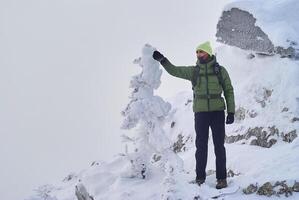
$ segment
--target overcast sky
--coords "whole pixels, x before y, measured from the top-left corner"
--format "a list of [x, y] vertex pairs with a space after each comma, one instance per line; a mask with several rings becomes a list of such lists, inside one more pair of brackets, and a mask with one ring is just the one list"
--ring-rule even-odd
[[[199, 43], [209, 40], [215, 45], [216, 24], [223, 6], [230, 0], [212, 0], [208, 1], [196, 0], [153, 0], [149, 1], [133, 0], [30, 0], [0, 0], [0, 181], [0, 189], [1, 199], [10, 200], [19, 200], [29, 196], [36, 186], [61, 180], [71, 172], [77, 172], [87, 167], [95, 160], [109, 160], [117, 153], [123, 151], [119, 135], [130, 132], [120, 130], [122, 119], [120, 113], [126, 106], [131, 90], [129, 86], [130, 77], [140, 72], [139, 66], [131, 62], [140, 55], [143, 44], [148, 43], [156, 47], [176, 65], [191, 65], [196, 62], [195, 48]], [[182, 90], [191, 90], [191, 83], [172, 77], [164, 70], [162, 77], [162, 84], [156, 93], [164, 98], [171, 96]]]

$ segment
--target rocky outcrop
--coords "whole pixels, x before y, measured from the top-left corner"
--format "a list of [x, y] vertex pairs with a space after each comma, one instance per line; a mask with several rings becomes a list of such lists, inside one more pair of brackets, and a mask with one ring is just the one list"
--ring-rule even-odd
[[267, 196], [269, 197], [273, 195], [277, 196], [284, 195], [287, 197], [291, 196], [293, 193], [294, 192], [299, 192], [299, 182], [295, 181], [295, 183], [291, 186], [286, 183], [286, 181], [276, 181], [273, 185], [271, 182], [267, 182], [262, 185], [259, 188], [258, 184], [251, 184], [247, 187], [243, 189], [243, 193], [246, 194], [251, 194], [255, 193], [259, 195]]
[[252, 14], [246, 11], [242, 10], [238, 8], [233, 8], [228, 11], [223, 11], [222, 15], [217, 25], [217, 34], [216, 32], [217, 41], [233, 46], [239, 47], [239, 48], [247, 50], [252, 50], [257, 52], [261, 52], [269, 54], [274, 54], [274, 46], [268, 37], [268, 35], [259, 27], [255, 25], [256, 19]]
[[[257, 19], [253, 15], [247, 11], [237, 8], [233, 8], [227, 11], [223, 11], [222, 15], [219, 20], [217, 26], [217, 34], [216, 32], [217, 41], [232, 46], [238, 47], [245, 50], [250, 50], [254, 51], [259, 55], [272, 55], [279, 54], [283, 58], [287, 57], [290, 58], [299, 59], [299, 48], [297, 42], [286, 39], [286, 41], [290, 46], [286, 48], [279, 46], [274, 46], [273, 42], [269, 38], [267, 34], [259, 27], [255, 25]], [[253, 58], [252, 53], [248, 58]]]
[[237, 108], [236, 109], [235, 114], [235, 118], [236, 122], [240, 122], [244, 120], [249, 117], [250, 118], [254, 118], [258, 116], [256, 115], [258, 115], [256, 111], [252, 109], [250, 110], [245, 108], [241, 106]]
[[291, 121], [292, 123], [297, 122], [299, 122], [299, 117], [294, 117]]
[[78, 178], [76, 174], [74, 173], [70, 173], [70, 174], [66, 176], [63, 180], [63, 182], [72, 181], [70, 180], [77, 179]]
[[254, 145], [262, 147], [269, 148], [276, 143], [279, 138], [280, 138], [285, 142], [291, 143], [297, 136], [296, 130], [293, 130], [285, 134], [285, 133], [281, 132], [274, 126], [270, 127], [269, 126], [266, 130], [264, 127], [259, 127], [251, 128], [247, 129], [246, 133], [244, 134], [240, 134], [232, 136], [226, 136], [225, 138], [225, 142], [228, 143], [233, 143], [237, 142], [241, 140], [250, 140], [250, 145]]
[[258, 188], [257, 183], [256, 185], [250, 184], [249, 186], [243, 189], [243, 193], [246, 194], [251, 194], [257, 192]]
[[290, 143], [294, 140], [297, 136], [296, 130], [294, 130], [286, 134], [282, 134], [283, 141]]
[[184, 137], [182, 134], [179, 134], [177, 140], [173, 145], [173, 151], [176, 153], [186, 151], [186, 144], [191, 138], [191, 136], [188, 136], [185, 140]]
[[75, 186], [75, 194], [77, 198], [77, 200], [94, 200], [94, 198], [88, 193], [86, 188], [85, 187], [82, 183], [79, 183], [79, 184]]

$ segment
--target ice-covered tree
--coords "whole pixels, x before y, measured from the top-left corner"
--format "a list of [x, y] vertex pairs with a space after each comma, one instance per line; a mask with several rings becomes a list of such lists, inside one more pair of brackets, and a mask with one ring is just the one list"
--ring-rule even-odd
[[166, 102], [159, 96], [154, 95], [154, 90], [158, 88], [161, 83], [160, 79], [163, 71], [159, 68], [159, 63], [152, 58], [154, 48], [147, 43], [142, 50], [142, 56], [139, 58], [134, 60], [134, 63], [141, 67], [142, 72], [132, 77], [130, 84], [130, 88], [133, 88], [128, 105], [122, 112], [124, 119], [121, 129], [132, 129], [136, 127], [137, 136], [134, 138], [127, 136], [123, 136], [124, 140], [133, 142], [134, 146], [134, 152], [125, 154], [131, 163], [130, 168], [130, 176], [136, 177], [146, 178], [152, 170], [150, 168], [157, 167], [166, 173], [163, 184], [167, 186], [163, 198], [167, 199], [173, 192], [172, 186], [173, 188], [175, 174], [183, 169], [183, 161], [172, 151], [172, 143], [166, 135], [163, 129], [164, 120], [171, 108], [170, 104]]

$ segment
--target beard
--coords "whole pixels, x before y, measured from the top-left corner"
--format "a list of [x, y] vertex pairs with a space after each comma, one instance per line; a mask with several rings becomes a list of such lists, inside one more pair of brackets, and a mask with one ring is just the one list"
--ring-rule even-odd
[[204, 63], [208, 61], [209, 59], [209, 57], [198, 57], [198, 61], [199, 59], [200, 63]]

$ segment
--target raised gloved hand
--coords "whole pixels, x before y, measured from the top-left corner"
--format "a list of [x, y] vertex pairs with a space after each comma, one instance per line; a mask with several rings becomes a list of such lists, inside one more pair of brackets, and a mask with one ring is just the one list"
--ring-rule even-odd
[[163, 54], [162, 54], [158, 51], [154, 51], [153, 54], [153, 58], [158, 61], [160, 62], [164, 57]]
[[234, 121], [234, 113], [228, 113], [227, 117], [226, 118], [226, 124], [232, 124]]

